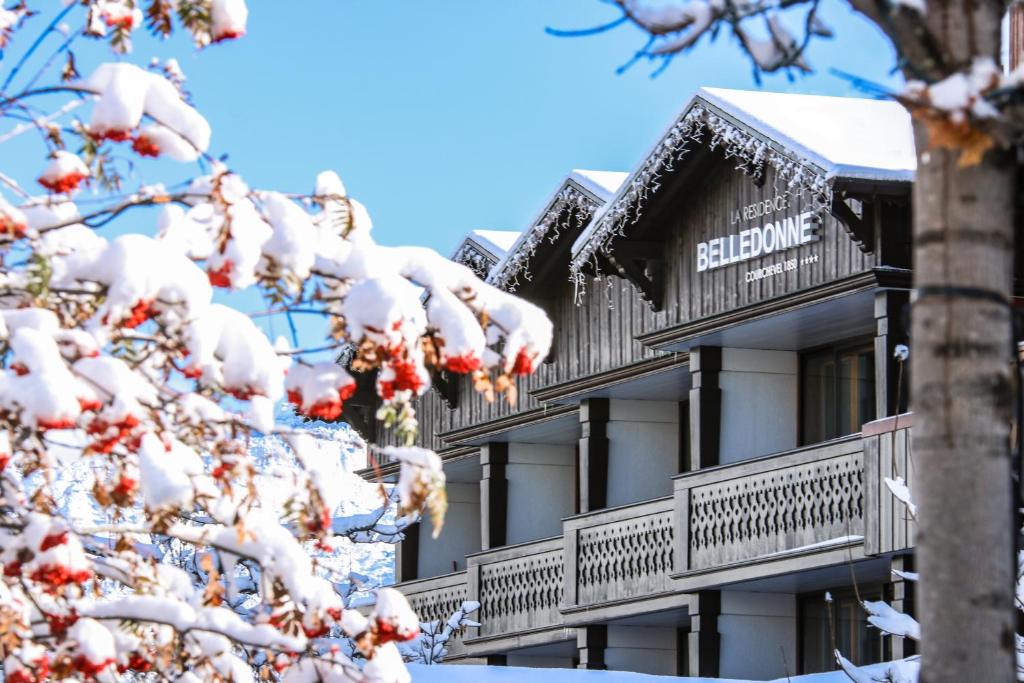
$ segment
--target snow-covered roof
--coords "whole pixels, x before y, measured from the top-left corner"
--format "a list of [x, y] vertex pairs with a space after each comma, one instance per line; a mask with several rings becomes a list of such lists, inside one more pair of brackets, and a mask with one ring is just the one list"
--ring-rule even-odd
[[519, 236], [519, 232], [515, 231], [474, 229], [470, 231], [463, 239], [453, 253], [451, 259], [470, 268], [481, 278], [486, 278], [496, 264], [502, 261], [511, 247]]
[[572, 246], [572, 272], [577, 273], [594, 254], [636, 222], [645, 203], [656, 192], [661, 175], [673, 167], [696, 141], [718, 148], [752, 169], [767, 164], [774, 168], [778, 177], [792, 188], [812, 193], [822, 205], [827, 203], [834, 179], [841, 178], [886, 182], [911, 182], [916, 170], [916, 156], [910, 116], [899, 103], [881, 100], [711, 88], [700, 88], [615, 193], [594, 216]]
[[710, 88], [700, 88], [697, 96], [792, 151], [820, 166], [831, 176], [903, 181], [912, 181], [916, 168], [916, 156], [910, 115], [902, 105], [893, 101], [856, 98]]
[[505, 256], [520, 235], [520, 231], [502, 230], [491, 230], [475, 229], [470, 231], [469, 236], [481, 246], [489, 251], [500, 260]]
[[612, 197], [630, 174], [622, 172], [573, 169], [546, 201], [537, 217], [527, 229], [523, 231], [504, 257], [491, 271], [489, 282], [501, 288], [514, 289], [517, 283], [517, 276], [525, 270], [529, 260], [543, 240], [557, 234], [564, 226], [564, 215], [567, 211], [575, 211], [577, 220], [588, 221], [600, 207]]
[[626, 172], [574, 169], [568, 177], [596, 195], [600, 199], [606, 200], [612, 197], [628, 176]]

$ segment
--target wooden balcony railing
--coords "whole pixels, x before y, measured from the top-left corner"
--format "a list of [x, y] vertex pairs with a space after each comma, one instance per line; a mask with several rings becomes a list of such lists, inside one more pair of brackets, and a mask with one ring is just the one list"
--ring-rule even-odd
[[670, 591], [673, 563], [673, 498], [668, 497], [570, 517], [563, 522], [566, 566], [564, 606], [566, 610], [612, 603], [661, 594]]
[[565, 636], [563, 631], [600, 612], [605, 616], [672, 605], [679, 593], [741, 580], [759, 579], [782, 572], [912, 549], [915, 526], [905, 507], [885, 488], [884, 477], [902, 477], [914, 487], [909, 415], [865, 424], [863, 433], [779, 454], [674, 476], [674, 496], [566, 517], [561, 536], [476, 553], [467, 557], [467, 571], [399, 585], [424, 620], [445, 620], [465, 600], [479, 600], [481, 627], [449, 643], [451, 656], [484, 653], [500, 639], [535, 633], [534, 643]]
[[863, 538], [865, 478], [863, 453], [860, 435], [766, 457], [684, 474], [674, 478], [676, 530], [675, 577], [751, 562], [775, 554], [810, 552], [833, 543], [851, 542]]
[[558, 537], [481, 552], [467, 557], [468, 599], [480, 601], [481, 606], [478, 620], [482, 625], [476, 637], [482, 638], [521, 633], [560, 625], [562, 621], [560, 606], [562, 602], [564, 576], [563, 539]]
[[[439, 621], [445, 623], [467, 598], [467, 572], [463, 571], [444, 576], [401, 583], [396, 586], [406, 597], [422, 622]], [[452, 658], [465, 654], [465, 647], [462, 634], [456, 634], [447, 642], [448, 657]]]
[[916, 524], [905, 505], [893, 496], [885, 483], [885, 478], [902, 478], [910, 488], [912, 497], [914, 493], [914, 462], [912, 457], [911, 426], [912, 415], [907, 414], [886, 418], [864, 425], [863, 432], [866, 487], [865, 492], [865, 552], [869, 554], [881, 554], [898, 552], [914, 547]]

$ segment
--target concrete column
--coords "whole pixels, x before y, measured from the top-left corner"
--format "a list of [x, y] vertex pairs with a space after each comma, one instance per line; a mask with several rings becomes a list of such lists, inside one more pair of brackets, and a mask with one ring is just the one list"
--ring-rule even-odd
[[721, 609], [720, 591], [701, 591], [690, 596], [690, 630], [688, 638], [688, 646], [687, 661], [689, 670], [686, 675], [698, 677], [719, 677], [720, 637], [718, 630], [718, 619]]
[[580, 407], [581, 437], [579, 441], [579, 464], [578, 479], [580, 512], [583, 513], [604, 508], [607, 504], [607, 485], [609, 445], [607, 433], [607, 425], [609, 417], [609, 400], [602, 398], [583, 399]]
[[508, 443], [491, 442], [482, 446], [480, 454], [482, 471], [480, 503], [481, 507], [481, 549], [486, 550], [507, 545], [508, 483], [506, 476], [506, 467], [508, 463]]
[[689, 404], [690, 416], [689, 424], [690, 440], [689, 457], [689, 470], [696, 470], [717, 465], [719, 461], [722, 398], [718, 380], [722, 365], [722, 357], [721, 348], [705, 346], [690, 348], [690, 368], [692, 379]]
[[600, 670], [606, 669], [605, 658], [605, 651], [607, 647], [607, 626], [601, 625], [577, 627], [577, 635], [578, 663], [577, 668], [581, 669]]

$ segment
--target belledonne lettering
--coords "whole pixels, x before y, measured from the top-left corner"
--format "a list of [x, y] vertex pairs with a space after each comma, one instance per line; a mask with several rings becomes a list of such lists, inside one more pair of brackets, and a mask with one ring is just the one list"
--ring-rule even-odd
[[818, 225], [812, 212], [804, 212], [796, 216], [787, 217], [760, 226], [743, 230], [737, 233], [699, 243], [697, 247], [697, 271], [701, 272], [779, 252], [819, 240]]

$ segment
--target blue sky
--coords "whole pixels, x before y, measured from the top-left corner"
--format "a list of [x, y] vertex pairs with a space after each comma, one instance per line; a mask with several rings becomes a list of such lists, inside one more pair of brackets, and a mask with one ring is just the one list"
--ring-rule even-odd
[[[231, 165], [255, 186], [293, 191], [311, 191], [316, 172], [328, 168], [338, 170], [352, 194], [369, 207], [380, 243], [427, 245], [448, 254], [470, 228], [524, 229], [565, 174], [573, 168], [630, 171], [698, 86], [755, 88], [750, 66], [731, 37], [722, 34], [715, 44], [702, 43], [652, 80], [653, 65], [640, 63], [621, 76], [615, 72], [643, 42], [642, 34], [628, 25], [590, 38], [556, 38], [545, 34], [544, 27], [573, 28], [601, 24], [618, 16], [614, 7], [600, 0], [311, 0], [284, 2], [250, 0], [249, 34], [243, 39], [197, 52], [183, 35], [167, 43], [141, 38], [131, 59], [144, 63], [151, 57], [176, 56], [185, 72], [194, 101], [213, 126], [213, 152], [228, 154]], [[765, 77], [765, 89], [844, 95], [856, 94], [850, 84], [828, 72], [832, 67], [885, 84], [894, 61], [891, 48], [874, 28], [834, 0], [824, 0], [822, 14], [839, 35], [812, 46], [809, 57], [817, 73], [790, 81], [783, 75]], [[101, 45], [80, 51], [83, 74], [98, 60], [112, 57]], [[167, 165], [141, 166], [137, 182], [167, 180]], [[185, 178], [191, 171], [178, 167], [173, 178]], [[9, 68], [11, 53], [0, 72]]]

